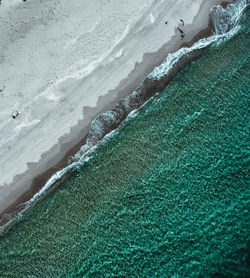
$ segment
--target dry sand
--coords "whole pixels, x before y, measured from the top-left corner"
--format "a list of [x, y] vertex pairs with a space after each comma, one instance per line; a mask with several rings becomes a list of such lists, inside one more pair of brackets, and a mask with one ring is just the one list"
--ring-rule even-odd
[[[20, 0], [5, 0], [0, 7], [0, 88], [5, 85], [0, 101], [0, 213], [11, 204], [29, 188], [34, 178], [58, 163], [72, 147], [78, 143], [87, 134], [91, 121], [100, 113], [113, 107], [118, 100], [132, 92], [154, 68], [162, 62], [169, 52], [176, 51], [183, 42], [177, 29], [181, 17], [185, 23], [185, 42], [189, 41], [208, 25], [209, 11], [212, 6], [223, 2], [218, 0], [62, 0], [31, 0], [24, 3]], [[17, 109], [21, 114], [14, 120], [10, 114]]]

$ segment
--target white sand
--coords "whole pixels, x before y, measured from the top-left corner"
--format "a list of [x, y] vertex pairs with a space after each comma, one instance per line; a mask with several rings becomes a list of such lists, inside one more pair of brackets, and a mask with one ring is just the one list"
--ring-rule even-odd
[[[20, 0], [3, 0], [0, 9], [0, 87], [6, 85], [0, 100], [0, 212], [9, 205], [29, 187], [34, 177], [55, 164], [84, 134], [83, 131], [96, 114], [118, 98], [119, 84], [133, 89], [137, 82], [140, 83], [159, 61], [148, 58], [143, 54], [156, 52], [169, 41], [161, 55], [165, 55], [170, 51], [177, 50], [181, 43], [180, 35], [176, 28], [181, 17], [185, 22], [186, 41], [191, 40], [194, 35], [207, 26], [209, 8], [222, 1], [216, 0], [61, 0], [28, 0], [24, 3]], [[142, 63], [140, 68], [127, 78], [138, 62]], [[20, 115], [14, 120], [10, 115], [15, 110], [20, 111]], [[98, 108], [90, 110], [85, 107], [96, 107], [98, 102]], [[100, 96], [107, 96], [100, 101]], [[164, 24], [167, 19], [168, 25]]]

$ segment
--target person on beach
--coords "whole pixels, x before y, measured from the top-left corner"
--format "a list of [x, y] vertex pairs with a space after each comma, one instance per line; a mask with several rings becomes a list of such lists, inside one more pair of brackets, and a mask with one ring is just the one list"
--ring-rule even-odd
[[166, 21], [165, 24], [168, 24], [168, 21]]
[[184, 26], [184, 22], [181, 18], [180, 21], [181, 21], [183, 26]]
[[178, 27], [177, 28], [181, 34], [181, 40], [183, 40], [185, 36], [185, 34], [183, 30]]

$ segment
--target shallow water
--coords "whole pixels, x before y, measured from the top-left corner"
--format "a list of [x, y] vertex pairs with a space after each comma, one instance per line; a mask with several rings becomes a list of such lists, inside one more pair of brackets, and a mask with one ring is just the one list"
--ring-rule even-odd
[[241, 29], [228, 41], [207, 48], [201, 58], [181, 71], [166, 89], [153, 98], [130, 118], [100, 146], [93, 152], [93, 157], [61, 181], [59, 187], [38, 203], [0, 239], [0, 277], [7, 277], [180, 277], [249, 277], [250, 256], [249, 251], [250, 238], [249, 233], [250, 214], [249, 167], [249, 117], [250, 59], [249, 54], [250, 38], [249, 34], [250, 10], [248, 10], [242, 20]]

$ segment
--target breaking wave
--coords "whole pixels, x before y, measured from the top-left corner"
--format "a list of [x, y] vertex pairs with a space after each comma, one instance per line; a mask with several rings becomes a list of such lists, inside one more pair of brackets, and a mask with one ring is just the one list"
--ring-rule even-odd
[[188, 48], [186, 47], [181, 49], [174, 53], [169, 54], [162, 64], [154, 69], [152, 73], [136, 88], [134, 92], [124, 99], [119, 102], [113, 110], [102, 114], [92, 121], [91, 127], [87, 138], [86, 143], [74, 157], [70, 165], [59, 171], [50, 178], [42, 189], [27, 202], [22, 205], [22, 210], [16, 215], [7, 215], [6, 218], [10, 220], [5, 224], [0, 227], [0, 235], [16, 219], [20, 218], [25, 211], [43, 197], [49, 188], [59, 180], [72, 169], [77, 167], [91, 158], [91, 154], [98, 144], [105, 136], [110, 135], [112, 131], [116, 129], [120, 124], [124, 120], [154, 95], [165, 88], [179, 70], [201, 55], [203, 49], [212, 44], [220, 44], [222, 41], [230, 39], [240, 28], [239, 21], [245, 9], [249, 5], [249, 0], [239, 0], [234, 3], [228, 5], [225, 9], [221, 6], [212, 7], [210, 14], [210, 18], [214, 27], [214, 31], [212, 36], [200, 40]]
[[229, 4], [224, 10], [222, 6], [217, 6], [212, 8], [210, 14], [210, 18], [213, 24], [214, 30], [213, 35], [207, 38], [202, 39], [197, 42], [191, 47], [187, 48], [187, 47], [181, 49], [174, 53], [169, 54], [165, 60], [160, 66], [155, 68], [153, 72], [149, 76], [150, 80], [151, 79], [159, 80], [169, 73], [173, 67], [178, 63], [181, 57], [189, 55], [194, 51], [200, 50], [205, 48], [213, 43], [218, 44], [224, 39], [229, 39], [238, 31], [239, 25], [239, 21], [247, 5], [248, 0], [240, 0], [233, 4]]

